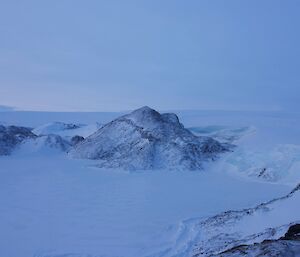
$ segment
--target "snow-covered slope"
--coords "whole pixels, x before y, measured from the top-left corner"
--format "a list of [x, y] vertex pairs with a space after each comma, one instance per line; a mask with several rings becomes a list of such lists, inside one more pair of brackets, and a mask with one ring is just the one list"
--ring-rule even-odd
[[79, 135], [71, 138], [70, 142], [64, 139], [60, 136], [55, 134], [37, 135], [33, 133], [31, 129], [25, 127], [9, 126], [5, 127], [5, 126], [0, 125], [0, 155], [23, 154], [27, 155], [30, 154], [34, 154], [38, 153], [47, 155], [51, 152], [55, 151], [64, 152], [68, 151], [71, 147], [83, 139]]
[[[287, 195], [259, 205], [253, 208], [244, 209], [239, 211], [227, 211], [212, 217], [207, 218], [187, 220], [182, 223], [183, 228], [179, 234], [176, 243], [170, 251], [166, 252], [165, 257], [184, 256], [222, 256], [225, 251], [227, 256], [231, 256], [229, 250], [234, 249], [242, 245], [250, 245], [254, 243], [259, 243], [265, 240], [276, 240], [283, 236], [286, 232], [291, 224], [295, 224], [300, 222], [300, 208], [299, 204], [300, 200], [300, 184]], [[249, 256], [259, 256], [261, 255], [251, 255], [251, 246], [249, 249]], [[252, 248], [254, 254], [256, 249]]]
[[[270, 143], [268, 140], [261, 139], [257, 139], [263, 131], [260, 127], [251, 126], [247, 127], [219, 126], [204, 126], [202, 127], [192, 127], [190, 130], [200, 136], [209, 136], [223, 143], [231, 143], [237, 145], [237, 146], [233, 152], [229, 154], [223, 164], [227, 166], [227, 170], [236, 175], [243, 177], [247, 177], [255, 180], [289, 184], [294, 185], [296, 181], [300, 181], [300, 144], [297, 144], [297, 137], [294, 142], [287, 143], [281, 142], [277, 142], [278, 138], [274, 137], [274, 141]], [[274, 129], [270, 128], [269, 135], [275, 132], [279, 133]], [[288, 137], [289, 133], [287, 130], [287, 134], [283, 137]]]
[[38, 136], [34, 138], [26, 140], [21, 143], [18, 148], [14, 153], [15, 154], [20, 155], [29, 155], [40, 154], [47, 155], [52, 153], [56, 153], [67, 152], [72, 146], [71, 144], [60, 136], [58, 135], [51, 134], [47, 135], [44, 135]]
[[235, 152], [227, 159], [227, 162], [232, 171], [241, 176], [247, 176], [253, 179], [262, 180], [273, 182], [288, 183], [293, 184], [297, 181], [300, 181], [300, 145], [286, 144], [276, 145], [271, 148], [266, 150], [262, 149], [257, 149], [255, 150], [242, 147], [237, 148]]
[[104, 126], [95, 133], [77, 145], [71, 153], [72, 157], [102, 160], [99, 166], [106, 167], [120, 167], [132, 170], [139, 169], [143, 170], [148, 169], [161, 169], [165, 168], [170, 169], [178, 168], [190, 170], [201, 169], [204, 161], [217, 158], [218, 154], [229, 150], [229, 145], [223, 144], [209, 137], [197, 137], [184, 127], [179, 121], [178, 117], [174, 114], [169, 113], [161, 114], [154, 110], [148, 107], [143, 107], [129, 114], [116, 119]]
[[32, 131], [37, 135], [55, 134], [63, 131], [70, 130], [72, 130], [80, 128], [83, 125], [77, 124], [68, 124], [60, 122], [52, 122], [54, 123], [49, 123], [36, 128]]

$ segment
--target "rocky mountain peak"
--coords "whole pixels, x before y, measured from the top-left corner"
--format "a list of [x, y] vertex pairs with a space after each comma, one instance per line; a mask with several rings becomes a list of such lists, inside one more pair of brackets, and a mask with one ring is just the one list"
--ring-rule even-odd
[[105, 125], [95, 133], [76, 145], [71, 153], [74, 157], [79, 158], [96, 159], [101, 161], [100, 166], [109, 167], [119, 167], [127, 169], [177, 169], [177, 168], [190, 170], [201, 169], [202, 165], [205, 160], [214, 159], [218, 153], [228, 150], [227, 146], [207, 137], [197, 137], [184, 127], [179, 121], [177, 115], [172, 113], [162, 114], [148, 107], [142, 107]]

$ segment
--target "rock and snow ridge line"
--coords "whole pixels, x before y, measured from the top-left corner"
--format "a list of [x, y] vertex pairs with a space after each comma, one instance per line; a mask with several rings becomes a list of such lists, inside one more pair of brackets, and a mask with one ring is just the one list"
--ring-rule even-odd
[[[68, 151], [73, 146], [83, 140], [83, 137], [79, 136], [73, 136], [68, 140], [63, 138], [59, 135], [50, 133], [51, 134], [43, 134], [39, 135], [34, 133], [34, 131], [30, 128], [15, 126], [6, 126], [0, 125], [0, 155], [10, 155], [16, 150], [20, 150], [26, 153], [27, 152], [29, 153], [39, 151], [45, 148], [49, 148], [56, 149], [60, 151]], [[65, 129], [75, 129], [72, 125]]]
[[[300, 251], [300, 241], [294, 242], [281, 242], [282, 238], [290, 226], [300, 223], [299, 215], [300, 209], [299, 203], [300, 197], [300, 184], [298, 184], [290, 193], [284, 196], [261, 204], [255, 207], [235, 211], [233, 210], [227, 211], [208, 218], [190, 219], [182, 222], [179, 228], [177, 238], [173, 247], [158, 254], [157, 256], [170, 257], [181, 256], [207, 257], [218, 256], [243, 256], [240, 251], [245, 250], [247, 256], [271, 256], [269, 255], [262, 255], [256, 254], [257, 250], [260, 254], [265, 246], [269, 248], [269, 254], [273, 251], [279, 253], [283, 248], [285, 251], [294, 250]], [[274, 240], [272, 244], [266, 245], [266, 240]], [[279, 248], [272, 248], [272, 246], [278, 246]], [[278, 257], [284, 255], [274, 255]]]
[[232, 146], [228, 144], [223, 144], [209, 137], [201, 137], [195, 135], [181, 124], [176, 114], [170, 113], [166, 113], [162, 114], [146, 106], [136, 110], [129, 114], [120, 117], [103, 126], [96, 132], [75, 146], [71, 151], [71, 156], [78, 158], [99, 160], [99, 167], [116, 168], [123, 168], [129, 170], [175, 169], [195, 170], [202, 169], [203, 162], [216, 159], [220, 153], [225, 152], [230, 150]]

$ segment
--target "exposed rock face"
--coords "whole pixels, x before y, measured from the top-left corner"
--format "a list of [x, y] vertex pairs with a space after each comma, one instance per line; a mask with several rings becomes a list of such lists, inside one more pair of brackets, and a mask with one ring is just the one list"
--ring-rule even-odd
[[232, 257], [235, 256], [251, 256], [255, 257], [264, 256], [274, 256], [291, 257], [300, 256], [300, 224], [295, 224], [290, 226], [287, 232], [284, 236], [277, 240], [265, 240], [260, 243], [256, 243], [251, 245], [241, 245], [225, 251], [218, 255], [223, 257], [228, 256]]
[[87, 138], [82, 142], [76, 145], [74, 149], [71, 153], [73, 157], [101, 160], [100, 166], [105, 167], [121, 167], [127, 169], [160, 169], [164, 168], [171, 169], [185, 169], [192, 170], [201, 169], [204, 161], [216, 158], [218, 153], [224, 152], [228, 150], [228, 145], [219, 143], [211, 138], [205, 137], [198, 137], [193, 134], [182, 125], [176, 115], [171, 113], [161, 114], [154, 110], [148, 107], [143, 107], [129, 114], [116, 119], [102, 127], [95, 133]]
[[0, 125], [0, 155], [9, 155], [15, 148], [18, 145], [27, 139], [31, 139], [36, 138], [36, 135], [32, 133], [30, 129], [24, 127], [10, 126], [7, 127]]
[[279, 239], [284, 240], [296, 240], [300, 241], [300, 224], [295, 224], [291, 226], [290, 226], [286, 234], [281, 238]]
[[51, 134], [47, 135], [38, 137], [38, 140], [35, 141], [39, 141], [38, 144], [43, 145], [50, 148], [57, 149], [62, 151], [66, 151], [69, 150], [70, 146], [71, 146], [70, 143], [65, 140], [60, 136], [58, 135]]
[[74, 135], [71, 139], [71, 143], [70, 141], [71, 145], [75, 146], [76, 145], [84, 140], [84, 137], [77, 135], [75, 137]]
[[265, 241], [251, 245], [242, 245], [229, 250], [217, 255], [223, 257], [237, 257], [244, 256], [259, 257], [263, 256], [268, 257], [268, 256], [287, 257], [293, 257], [300, 256], [300, 241], [277, 240], [265, 240]]

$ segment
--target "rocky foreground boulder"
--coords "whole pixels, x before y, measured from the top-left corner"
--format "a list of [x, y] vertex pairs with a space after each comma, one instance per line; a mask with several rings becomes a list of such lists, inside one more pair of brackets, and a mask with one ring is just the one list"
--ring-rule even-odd
[[215, 159], [219, 153], [225, 152], [229, 150], [230, 146], [226, 144], [222, 144], [212, 138], [206, 137], [198, 137], [185, 128], [179, 121], [178, 117], [172, 113], [166, 113], [162, 114], [148, 107], [142, 107], [105, 125], [96, 132], [82, 141], [78, 143], [70, 153], [73, 157], [99, 160], [99, 167], [122, 168], [132, 170], [139, 169], [143, 170], [152, 169], [181, 169], [196, 170], [202, 168], [204, 161]]

